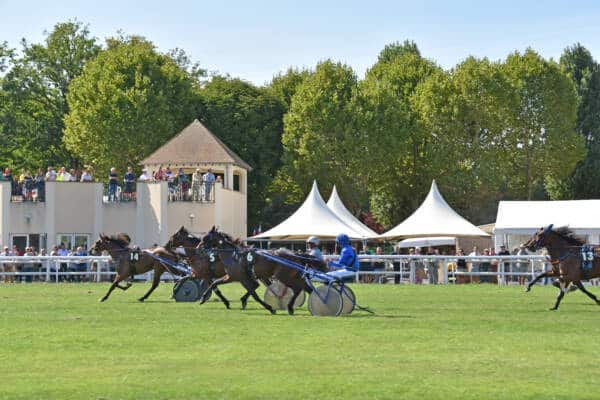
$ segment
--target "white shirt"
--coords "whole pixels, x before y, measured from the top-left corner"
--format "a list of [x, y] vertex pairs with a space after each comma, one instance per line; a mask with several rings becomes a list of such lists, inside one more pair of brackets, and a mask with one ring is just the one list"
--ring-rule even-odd
[[140, 178], [138, 178], [140, 182], [145, 182], [149, 180], [150, 179], [147, 173], [148, 172], [144, 172], [138, 177]]

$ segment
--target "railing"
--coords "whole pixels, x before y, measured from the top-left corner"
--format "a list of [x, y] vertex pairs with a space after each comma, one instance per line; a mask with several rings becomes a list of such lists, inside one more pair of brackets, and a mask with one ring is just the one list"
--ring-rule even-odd
[[[481, 278], [497, 279], [497, 284], [502, 285], [510, 283], [510, 277], [523, 277], [531, 279], [540, 273], [551, 268], [548, 258], [536, 255], [520, 256], [454, 256], [442, 255], [438, 256], [418, 255], [358, 255], [359, 263], [373, 263], [374, 268], [377, 264], [384, 267], [356, 271], [354, 282], [376, 282], [385, 283], [388, 279], [392, 279], [397, 283], [418, 283], [417, 269], [427, 274], [422, 278], [427, 278], [428, 283], [437, 283], [435, 277], [439, 276], [438, 272], [441, 268], [442, 276], [440, 283], [444, 284], [453, 283], [460, 283], [458, 279], [462, 277], [475, 278], [481, 282]], [[483, 263], [497, 263], [498, 271], [473, 271], [472, 264], [479, 265]], [[467, 267], [466, 271], [458, 271], [456, 265], [459, 259], [464, 260], [472, 268]], [[513, 271], [512, 267], [518, 264], [522, 267], [526, 263], [526, 272]], [[325, 255], [325, 260], [334, 260], [339, 256]], [[547, 284], [550, 280], [546, 280], [541, 283]]]
[[[112, 258], [108, 256], [0, 256], [0, 277], [3, 277], [3, 282], [26, 281], [30, 281], [35, 277], [47, 282], [53, 281], [58, 282], [78, 278], [90, 277], [90, 281], [101, 282], [103, 276], [113, 276], [115, 272], [109, 270], [109, 265], [112, 261]], [[79, 270], [73, 271], [70, 265], [80, 266], [85, 263], [85, 270]]]
[[[173, 202], [185, 201], [188, 202], [214, 203], [215, 199], [215, 183], [209, 184], [202, 183], [198, 185], [194, 185], [187, 183], [168, 183], [168, 201]], [[135, 201], [137, 196], [135, 183], [132, 187], [128, 188], [124, 185], [117, 185], [113, 191], [108, 184], [104, 188], [103, 202], [108, 203], [113, 203]]]
[[[374, 282], [385, 283], [388, 279], [392, 279], [397, 283], [415, 283], [417, 269], [429, 269], [437, 273], [441, 267], [442, 273], [441, 283], [445, 284], [452, 283], [457, 284], [459, 277], [471, 277], [480, 278], [485, 277], [496, 278], [499, 285], [508, 284], [507, 278], [511, 276], [533, 278], [539, 273], [552, 267], [546, 257], [533, 255], [527, 256], [466, 256], [462, 257], [452, 256], [373, 255], [361, 255], [357, 257], [361, 263], [373, 262], [383, 264], [383, 268], [366, 271], [358, 271], [355, 276], [355, 282]], [[26, 280], [30, 277], [36, 277], [48, 282], [54, 281], [58, 282], [66, 280], [87, 277], [89, 281], [101, 282], [103, 277], [110, 277], [116, 274], [109, 267], [112, 262], [112, 258], [108, 256], [0, 256], [0, 276], [5, 281]], [[457, 259], [463, 259], [468, 263], [498, 262], [498, 271], [458, 271], [455, 267]], [[527, 264], [527, 272], [522, 272], [511, 271], [510, 266], [517, 263]], [[85, 271], [72, 271], [70, 265], [86, 264]], [[152, 279], [151, 273], [137, 277], [146, 280]], [[338, 256], [326, 255], [325, 260], [337, 260]], [[31, 264], [31, 271], [26, 271], [24, 267]], [[37, 266], [38, 271], [33, 271], [33, 265]], [[549, 279], [540, 283], [547, 284]], [[21, 266], [19, 270], [14, 266]], [[453, 264], [454, 268], [447, 267]]]
[[43, 202], [45, 199], [45, 182], [37, 183], [33, 181], [32, 182], [12, 183], [11, 186], [11, 202]]

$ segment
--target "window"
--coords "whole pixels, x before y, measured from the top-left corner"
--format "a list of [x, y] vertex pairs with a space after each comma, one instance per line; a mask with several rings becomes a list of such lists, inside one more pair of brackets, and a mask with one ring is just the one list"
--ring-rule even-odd
[[24, 252], [25, 248], [30, 246], [34, 247], [37, 252], [42, 248], [46, 248], [46, 234], [11, 234], [11, 249], [15, 244], [19, 250], [19, 251]]
[[57, 237], [57, 246], [63, 244], [67, 250], [73, 250], [80, 246], [84, 248], [84, 249], [88, 249], [89, 245], [89, 241], [90, 235], [88, 234], [58, 234]]
[[240, 175], [234, 174], [233, 177], [233, 190], [236, 191], [240, 191]]

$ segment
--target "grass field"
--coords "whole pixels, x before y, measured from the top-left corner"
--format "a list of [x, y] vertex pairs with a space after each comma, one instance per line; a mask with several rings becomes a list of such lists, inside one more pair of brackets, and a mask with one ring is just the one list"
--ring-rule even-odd
[[[127, 292], [116, 291], [105, 304], [96, 301], [107, 290], [108, 284], [17, 284], [0, 286], [0, 399], [140, 399], [249, 398], [440, 399], [599, 399], [600, 309], [581, 293], [569, 293], [558, 312], [547, 311], [555, 299], [555, 288], [537, 287], [527, 295], [519, 287], [475, 286], [426, 286], [354, 285], [359, 302], [372, 308], [377, 314], [356, 313], [348, 317], [324, 318], [311, 317], [304, 307], [293, 318], [283, 313], [272, 316], [252, 302], [244, 313], [235, 301], [231, 311], [212, 301], [204, 305], [176, 303], [169, 299], [171, 284], [162, 285], [144, 305], [135, 301], [149, 286], [137, 283]], [[232, 284], [223, 291], [232, 298], [240, 297], [241, 289]]]

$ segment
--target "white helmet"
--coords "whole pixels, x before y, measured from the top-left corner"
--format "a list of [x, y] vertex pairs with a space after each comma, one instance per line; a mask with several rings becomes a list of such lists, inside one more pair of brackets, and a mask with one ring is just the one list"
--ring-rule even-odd
[[319, 238], [315, 236], [312, 236], [307, 239], [306, 243], [311, 243], [317, 246], [320, 244], [320, 240]]

